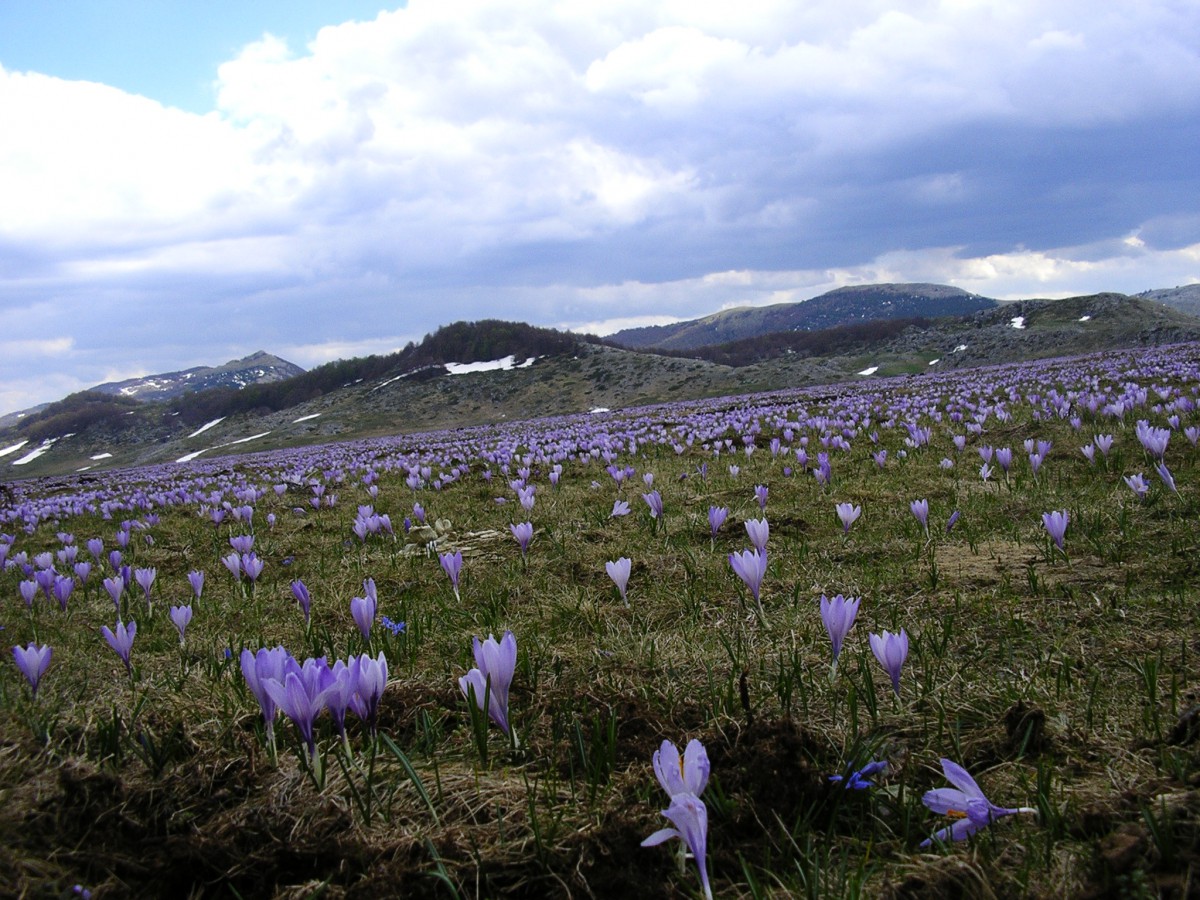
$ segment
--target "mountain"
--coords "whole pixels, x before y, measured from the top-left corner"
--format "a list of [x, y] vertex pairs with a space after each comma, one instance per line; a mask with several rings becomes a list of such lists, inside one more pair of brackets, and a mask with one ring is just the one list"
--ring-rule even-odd
[[104, 394], [127, 397], [146, 402], [176, 398], [187, 392], [204, 391], [222, 387], [241, 389], [249, 385], [277, 382], [302, 374], [304, 370], [292, 363], [261, 350], [240, 359], [232, 360], [216, 367], [200, 367], [97, 385], [90, 390]]
[[897, 319], [853, 324], [815, 332], [790, 332], [689, 351], [636, 351], [602, 343], [596, 339], [504, 322], [454, 323], [393, 355], [332, 362], [284, 382], [190, 393], [171, 401], [144, 403], [122, 396], [85, 392], [60, 401], [15, 428], [0, 429], [0, 480], [194, 460], [201, 463], [224, 456], [342, 440], [459, 428], [538, 417], [580, 414], [673, 401], [720, 397], [869, 378], [931, 375], [944, 370], [1200, 340], [1200, 320], [1157, 302], [1113, 293], [1057, 300], [1037, 299], [1006, 302], [965, 317]]
[[851, 324], [884, 319], [929, 318], [967, 315], [997, 306], [997, 301], [945, 285], [910, 283], [906, 284], [881, 284], [843, 287], [806, 301], [760, 307], [743, 307], [727, 310], [694, 320], [666, 325], [622, 330], [610, 336], [609, 340], [624, 347], [642, 349], [685, 350], [788, 331], [813, 331]]
[[1138, 294], [1137, 297], [1158, 302], [1190, 315], [1200, 316], [1200, 284], [1192, 284], [1173, 288], [1146, 291]]

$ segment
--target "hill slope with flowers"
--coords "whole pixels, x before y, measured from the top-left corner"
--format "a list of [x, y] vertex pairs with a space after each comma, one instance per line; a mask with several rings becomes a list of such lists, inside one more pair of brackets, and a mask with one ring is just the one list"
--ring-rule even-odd
[[1020, 897], [1186, 896], [1200, 857], [1196, 530], [1200, 499], [1200, 343], [1191, 343], [779, 391], [318, 445], [15, 483], [0, 495], [0, 629], [12, 648], [0, 666], [0, 896], [647, 896]]

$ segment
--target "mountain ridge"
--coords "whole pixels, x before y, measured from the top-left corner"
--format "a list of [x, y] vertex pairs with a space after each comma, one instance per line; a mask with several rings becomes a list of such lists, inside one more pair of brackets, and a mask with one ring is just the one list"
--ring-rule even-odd
[[955, 287], [928, 283], [885, 283], [842, 287], [803, 301], [755, 307], [736, 307], [691, 320], [665, 325], [626, 329], [609, 336], [608, 340], [631, 349], [686, 350], [786, 331], [815, 331], [854, 323], [887, 319], [932, 318], [967, 315], [996, 306], [999, 302]]

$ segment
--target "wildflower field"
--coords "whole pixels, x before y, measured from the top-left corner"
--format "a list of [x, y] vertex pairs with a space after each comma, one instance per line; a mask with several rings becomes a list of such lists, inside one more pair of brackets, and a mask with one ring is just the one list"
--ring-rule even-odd
[[342, 444], [10, 485], [0, 496], [0, 631], [6, 647], [0, 680], [0, 895], [38, 897], [700, 897], [1186, 896], [1196, 891], [1200, 805], [1200, 448], [1200, 345], [1180, 346]]

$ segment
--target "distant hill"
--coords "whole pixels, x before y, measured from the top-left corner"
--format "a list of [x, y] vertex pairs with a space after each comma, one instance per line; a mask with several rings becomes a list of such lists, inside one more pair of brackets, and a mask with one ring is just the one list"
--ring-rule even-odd
[[1140, 298], [1159, 302], [1190, 315], [1200, 316], [1200, 284], [1193, 284], [1172, 288], [1146, 291], [1135, 295]]
[[964, 316], [995, 307], [997, 301], [946, 285], [910, 283], [906, 284], [883, 284], [843, 287], [806, 301], [762, 307], [744, 307], [723, 311], [699, 319], [668, 325], [623, 330], [610, 336], [609, 340], [624, 347], [637, 349], [685, 350], [748, 339], [779, 332], [814, 331], [876, 320]]
[[97, 385], [91, 390], [99, 393], [126, 397], [145, 402], [164, 400], [180, 396], [187, 392], [203, 391], [221, 387], [241, 389], [249, 385], [277, 382], [303, 374], [304, 368], [260, 350], [241, 359], [233, 360], [216, 367], [200, 367]]
[[0, 429], [0, 480], [198, 459], [339, 440], [444, 429], [701, 398], [728, 397], [816, 384], [902, 375], [918, 377], [947, 370], [1200, 340], [1200, 320], [1157, 302], [1115, 293], [1082, 297], [1011, 301], [962, 317], [892, 319], [844, 325], [814, 332], [787, 332], [689, 351], [626, 350], [586, 337], [507, 322], [454, 323], [395, 354], [334, 362], [278, 383], [214, 389], [151, 404], [95, 391], [72, 396], [13, 428]]

